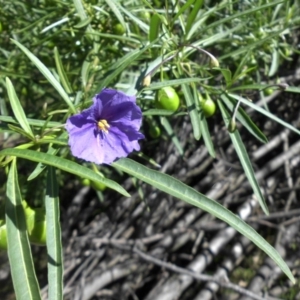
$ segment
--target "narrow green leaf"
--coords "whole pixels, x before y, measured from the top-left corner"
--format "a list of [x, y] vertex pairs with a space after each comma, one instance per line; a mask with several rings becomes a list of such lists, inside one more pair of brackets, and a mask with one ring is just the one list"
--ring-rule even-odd
[[119, 3], [118, 3], [113, 0], [105, 0], [106, 3], [110, 8], [120, 23], [121, 25], [122, 23], [123, 28], [126, 28], [126, 23], [121, 12], [120, 13], [119, 6], [120, 6]]
[[11, 106], [15, 117], [22, 128], [32, 140], [34, 137], [33, 133], [29, 124], [28, 123], [27, 119], [21, 104], [17, 96], [14, 88], [9, 78], [7, 76], [6, 79], [6, 85]]
[[[63, 126], [62, 125], [62, 123], [57, 122], [40, 120], [32, 119], [28, 118], [27, 120], [29, 124], [29, 125], [37, 127], [44, 127], [46, 123], [46, 128], [53, 127]], [[18, 124], [18, 122], [15, 118], [8, 116], [1, 116], [0, 114], [0, 121], [1, 121], [9, 123]]]
[[221, 18], [217, 21], [210, 24], [204, 29], [207, 30], [211, 28], [216, 27], [222, 24], [230, 21], [234, 19], [241, 19], [242, 16], [245, 16], [253, 13], [257, 11], [264, 11], [266, 8], [271, 7], [284, 2], [284, 0], [280, 0], [278, 1], [273, 1], [264, 5], [258, 6], [254, 6], [251, 8], [247, 10], [242, 11], [238, 11], [238, 13], [234, 14], [230, 14], [229, 16], [225, 18]]
[[8, 123], [8, 128], [15, 132], [20, 134], [26, 137], [31, 140], [33, 139], [32, 135], [29, 134], [19, 127], [9, 124]]
[[229, 88], [232, 84], [232, 74], [230, 70], [228, 69], [220, 69], [221, 72], [225, 79], [226, 84], [226, 88]]
[[142, 72], [141, 73], [137, 82], [137, 86], [142, 86], [140, 87], [147, 89], [144, 87], [144, 83], [145, 77], [149, 76], [153, 77], [155, 74], [160, 68], [160, 67], [168, 61], [172, 60], [178, 53], [176, 50], [176, 52], [172, 51], [174, 52], [171, 52], [166, 55], [162, 55], [158, 56], [152, 61], [148, 63], [144, 66], [145, 70]]
[[[257, 181], [248, 155], [239, 133], [237, 129], [235, 131], [231, 133], [229, 131], [229, 134], [235, 149], [242, 165], [246, 175], [253, 190], [262, 208], [266, 215], [268, 215], [269, 211], [264, 198], [261, 192], [261, 190]], [[220, 109], [226, 126], [228, 127], [229, 123], [230, 116], [220, 100], [218, 100], [218, 104]]]
[[60, 219], [59, 206], [58, 187], [57, 180], [54, 167], [48, 167], [47, 182], [46, 195], [45, 199], [46, 217], [47, 230], [46, 234], [47, 238], [48, 266], [48, 281], [49, 285], [48, 292], [48, 300], [58, 300], [63, 299], [63, 264], [62, 247], [61, 238]]
[[287, 87], [285, 91], [290, 92], [296, 93], [300, 93], [300, 87], [290, 86], [288, 87]]
[[[237, 118], [246, 129], [257, 139], [261, 142], [263, 143], [267, 143], [268, 141], [267, 137], [264, 134], [256, 125], [244, 110], [240, 107], [239, 108], [237, 114]], [[224, 93], [221, 97], [224, 102], [231, 112], [232, 111], [234, 110], [235, 104], [232, 99], [228, 98]]]
[[161, 21], [160, 16], [156, 13], [154, 14], [153, 14], [150, 21], [149, 36], [149, 41], [152, 42], [158, 38], [159, 32]]
[[188, 34], [199, 12], [199, 11], [203, 4], [203, 0], [196, 0], [194, 4], [194, 6], [192, 10], [188, 16], [187, 21], [187, 23], [185, 29], [186, 34]]
[[209, 153], [214, 159], [215, 157], [215, 152], [211, 137], [208, 126], [207, 121], [202, 108], [200, 104], [199, 98], [199, 94], [195, 85], [196, 84], [192, 84], [193, 95], [195, 100], [196, 108], [198, 111], [200, 122], [200, 128], [202, 136], [203, 136], [204, 142]]
[[123, 158], [114, 163], [113, 166], [122, 171], [131, 175], [175, 197], [199, 208], [224, 221], [243, 235], [249, 239], [261, 249], [276, 262], [281, 269], [293, 283], [295, 283], [295, 279], [292, 274], [287, 265], [276, 250], [250, 226], [237, 216], [217, 202], [208, 198], [180, 181], [168, 175], [150, 169], [136, 162], [126, 158]]
[[187, 84], [182, 84], [181, 87], [182, 87], [182, 91], [184, 95], [188, 111], [190, 115], [191, 121], [193, 127], [193, 131], [195, 139], [198, 140], [201, 138], [200, 123], [200, 118], [197, 109], [196, 102], [195, 104], [196, 98], [195, 100], [191, 93], [190, 88]]
[[251, 84], [247, 85], [243, 85], [231, 87], [231, 88], [227, 90], [230, 92], [244, 90], [261, 90], [269, 86], [269, 84]]
[[275, 46], [274, 44], [274, 48], [272, 54], [272, 61], [268, 76], [271, 77], [275, 75], [279, 67], [279, 55], [280, 57], [277, 45], [277, 42]]
[[11, 39], [13, 43], [17, 45], [27, 56], [32, 62], [40, 71], [45, 77], [49, 82], [56, 90], [64, 100], [70, 109], [73, 113], [76, 113], [76, 110], [73, 104], [65, 91], [47, 67], [34, 55], [25, 47], [21, 44], [15, 40]]
[[201, 131], [204, 141], [206, 147], [211, 157], [212, 156], [214, 158], [216, 157], [215, 152], [214, 146], [212, 141], [208, 126], [207, 121], [202, 111], [198, 114], [200, 114], [200, 127]]
[[183, 150], [177, 136], [176, 135], [173, 130], [170, 123], [169, 122], [165, 117], [161, 117], [160, 120], [161, 124], [165, 129], [168, 135], [171, 139], [178, 151], [180, 155], [183, 155]]
[[[87, 87], [91, 82], [88, 81], [91, 79], [90, 73], [97, 63], [97, 59], [98, 60], [96, 57], [98, 52], [100, 47], [100, 43], [93, 42], [93, 48], [89, 53], [87, 56], [86, 60], [83, 63], [81, 70], [81, 74], [82, 86], [85, 88], [83, 89], [87, 89]], [[94, 56], [95, 56], [94, 60], [90, 58]], [[94, 35], [94, 31], [92, 34]]]
[[81, 20], [85, 20], [87, 17], [87, 15], [85, 11], [81, 0], [73, 0], [73, 2], [77, 12], [78, 12], [78, 14]]
[[194, 34], [196, 34], [199, 32], [199, 28], [206, 28], [206, 23], [210, 16], [215, 14], [215, 13], [218, 9], [222, 7], [222, 5], [218, 6], [216, 4], [213, 8], [206, 7], [205, 10], [202, 10], [201, 15], [195, 21], [192, 25], [190, 29], [188, 34], [186, 36], [186, 40], [192, 40]]
[[148, 110], [143, 112], [143, 116], [155, 115], [164, 116], [169, 116], [174, 115], [174, 111], [172, 111], [164, 109], [150, 109]]
[[80, 22], [74, 26], [74, 28], [75, 28], [79, 29], [84, 27], [88, 25], [89, 25], [92, 20], [91, 18], [87, 18], [82, 20]]
[[62, 84], [66, 92], [70, 94], [74, 92], [73, 91], [70, 83], [66, 74], [63, 66], [62, 63], [57, 47], [55, 47], [54, 50], [54, 56], [57, 70]]
[[29, 79], [30, 77], [29, 75], [21, 74], [19, 74], [15, 72], [11, 71], [1, 70], [0, 72], [0, 76], [3, 77], [10, 76], [8, 77], [20, 78]]
[[27, 150], [12, 148], [8, 148], [0, 151], [0, 155], [14, 156], [22, 158], [55, 167], [62, 170], [81, 177], [89, 179], [93, 181], [105, 184], [108, 187], [114, 190], [127, 197], [131, 197], [130, 196], [127, 191], [121, 186], [117, 183], [109, 179], [103, 177], [95, 173], [95, 172], [88, 168], [66, 159], [56, 156], [31, 150], [25, 149]]
[[[46, 167], [46, 165], [41, 163], [38, 163], [36, 167], [29, 176], [27, 180], [30, 181], [36, 178], [37, 177], [43, 172]], [[50, 146], [47, 152], [47, 154], [56, 155], [59, 150], [61, 150], [58, 148], [56, 149]]]
[[181, 7], [173, 18], [172, 21], [175, 22], [178, 18], [179, 17], [196, 1], [194, 0], [189, 0], [185, 2], [182, 7]]
[[8, 109], [7, 108], [6, 101], [2, 98], [0, 98], [0, 114], [5, 116], [9, 115]]
[[[5, 124], [1, 124], [3, 122], [0, 122], [0, 128], [0, 132], [4, 132], [3, 136], [2, 137], [3, 141], [6, 141], [8, 139], [10, 130], [8, 126]], [[9, 114], [8, 111], [7, 107], [6, 102], [3, 98], [0, 98], [0, 114], [4, 116], [7, 116]], [[5, 146], [1, 146], [4, 148], [5, 148]]]
[[12, 278], [15, 292], [17, 300], [41, 300], [39, 287], [34, 268], [28, 237], [26, 224], [22, 202], [22, 197], [20, 192], [17, 178], [16, 159], [13, 159], [8, 176], [6, 197], [7, 196], [5, 205], [6, 209], [6, 221], [7, 231], [8, 251], [8, 255], [10, 263]]
[[[134, 35], [133, 37], [129, 36], [113, 34], [114, 33], [97, 32], [94, 31], [93, 34], [95, 36], [104, 37], [110, 39], [119, 40], [125, 42], [123, 43], [128, 42], [138, 45], [140, 44], [140, 42]], [[1, 71], [0, 73], [1, 75]]]
[[[6, 125], [4, 124], [0, 124], [0, 132], [2, 132], [6, 134], [11, 133], [15, 133], [15, 131], [11, 129]], [[7, 140], [7, 138], [6, 138], [3, 140]]]
[[68, 145], [68, 141], [67, 139], [63, 139], [55, 138], [56, 139], [50, 138], [43, 138], [39, 140], [35, 143], [40, 144], [54, 144], [63, 146], [67, 146]]
[[243, 103], [257, 111], [263, 114], [269, 118], [277, 122], [282, 125], [298, 134], [300, 134], [300, 131], [298, 130], [293, 126], [277, 117], [264, 109], [244, 98], [234, 94], [228, 94], [228, 96], [234, 99], [239, 100]]
[[96, 87], [96, 93], [99, 93], [104, 87], [108, 86], [111, 81], [124, 70], [134, 61], [141, 55], [146, 51], [151, 48], [154, 42], [150, 44], [149, 44], [141, 49], [134, 50], [123, 57], [111, 66], [110, 70], [108, 72], [104, 77], [100, 84]]
[[203, 81], [208, 81], [206, 80], [211, 79], [207, 77], [205, 78], [194, 77], [196, 78], [183, 78], [179, 79], [169, 80], [158, 82], [154, 82], [150, 84], [150, 86], [144, 88], [144, 90], [153, 90], [160, 89], [164, 87], [171, 86], [176, 86], [181, 84], [196, 83]]
[[235, 71], [233, 76], [232, 77], [232, 81], [235, 82], [236, 80], [240, 75], [241, 74], [244, 67], [247, 62], [248, 62], [249, 56], [251, 52], [250, 49], [243, 57]]
[[120, 5], [118, 8], [125, 14], [130, 21], [134, 23], [142, 30], [146, 33], [150, 32], [149, 31], [149, 25], [142, 21], [141, 20], [141, 19], [137, 17], [133, 14], [127, 9]]
[[265, 38], [259, 39], [256, 41], [252, 43], [247, 45], [247, 47], [238, 47], [237, 50], [231, 51], [219, 57], [220, 61], [225, 60], [225, 58], [231, 57], [232, 58], [236, 57], [238, 55], [242, 55], [243, 53], [253, 49], [256, 51], [259, 47], [261, 45], [265, 44], [266, 41], [268, 41], [274, 37], [275, 38], [276, 38], [281, 34], [283, 30], [282, 29], [272, 33], [268, 34]]
[[[241, 30], [244, 26], [243, 24], [239, 24], [235, 26], [225, 30], [212, 35], [206, 36], [201, 40], [198, 41], [194, 44], [192, 45], [203, 47], [201, 48], [206, 48], [210, 46], [211, 45], [217, 44], [221, 41], [225, 39], [225, 37], [231, 37], [233, 32]], [[218, 61], [222, 61], [222, 60], [218, 55]]]

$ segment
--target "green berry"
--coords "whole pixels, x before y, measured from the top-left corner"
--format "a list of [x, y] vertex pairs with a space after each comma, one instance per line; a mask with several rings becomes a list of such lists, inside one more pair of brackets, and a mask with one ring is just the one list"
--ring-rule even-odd
[[91, 187], [95, 189], [95, 190], [104, 191], [106, 189], [106, 185], [100, 182], [97, 182], [91, 181]]
[[273, 94], [274, 90], [273, 88], [268, 88], [264, 89], [264, 94], [265, 96], [269, 96]]
[[177, 92], [171, 87], [164, 87], [158, 91], [156, 98], [155, 103], [156, 108], [169, 110], [174, 112], [179, 108], [180, 102]]
[[123, 25], [121, 23], [117, 23], [117, 24], [113, 26], [113, 32], [117, 35], [123, 35], [125, 33], [125, 29]]
[[85, 178], [81, 180], [81, 183], [85, 186], [91, 186], [93, 189], [103, 191], [106, 189], [106, 185], [100, 182], [98, 182], [92, 181], [86, 178]]
[[148, 21], [149, 19], [150, 21], [151, 16], [149, 12], [147, 11], [141, 11], [140, 14], [141, 18]]
[[82, 178], [81, 183], [82, 185], [86, 186], [90, 186], [91, 185], [91, 181], [90, 180], [86, 178]]
[[25, 214], [27, 227], [28, 234], [30, 242], [39, 245], [46, 245], [46, 227], [45, 210], [42, 208], [32, 209], [28, 206], [25, 210]]
[[160, 127], [156, 126], [151, 126], [149, 130], [149, 134], [152, 138], [156, 139], [156, 138], [160, 137], [161, 133]]
[[206, 99], [203, 99], [201, 95], [199, 93], [200, 103], [200, 104], [202, 108], [204, 115], [206, 118], [210, 117], [214, 115], [216, 110], [216, 105], [215, 103], [210, 97]]
[[231, 133], [235, 132], [236, 128], [236, 124], [235, 120], [231, 119], [228, 125], [228, 131]]
[[6, 250], [7, 248], [7, 235], [6, 224], [5, 224], [1, 226], [0, 227], [0, 250], [3, 249], [1, 250]]

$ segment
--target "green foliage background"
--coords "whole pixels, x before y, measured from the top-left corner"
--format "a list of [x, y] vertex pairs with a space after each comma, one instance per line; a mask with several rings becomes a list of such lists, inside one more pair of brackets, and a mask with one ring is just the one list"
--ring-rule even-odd
[[[172, 120], [189, 115], [193, 128], [194, 142], [202, 138], [212, 157], [216, 155], [210, 132], [199, 101], [199, 97], [210, 98], [218, 105], [216, 120], [224, 122], [248, 179], [264, 211], [268, 210], [255, 177], [248, 155], [235, 124], [242, 124], [255, 138], [264, 143], [268, 140], [241, 107], [249, 106], [273, 120], [298, 133], [297, 129], [271, 114], [266, 105], [263, 109], [249, 100], [253, 94], [263, 96], [263, 91], [271, 85], [274, 90], [299, 93], [300, 88], [284, 86], [277, 82], [276, 76], [280, 67], [289, 62], [297, 51], [296, 37], [300, 22], [298, 3], [293, 1], [183, 1], [149, 2], [145, 0], [133, 1], [47, 1], [2, 1], [0, 7], [0, 73], [1, 135], [2, 149], [0, 153], [2, 165], [1, 176], [3, 182], [9, 173], [7, 185], [2, 188], [0, 198], [2, 208], [8, 200], [12, 205], [1, 212], [5, 216], [8, 227], [8, 250], [13, 273], [14, 264], [22, 255], [28, 283], [22, 290], [18, 288], [23, 277], [13, 276], [16, 293], [19, 299], [39, 299], [38, 286], [35, 277], [22, 210], [17, 209], [24, 197], [32, 206], [46, 206], [48, 233], [47, 249], [61, 263], [61, 246], [57, 181], [52, 168], [58, 169], [60, 183], [74, 179], [73, 175], [107, 186], [126, 196], [130, 195], [117, 183], [123, 171], [180, 199], [205, 210], [223, 220], [248, 237], [274, 259], [292, 281], [293, 276], [276, 251], [250, 227], [213, 200], [208, 198], [173, 178], [144, 166], [155, 166], [150, 157], [142, 154], [141, 164], [127, 159], [113, 163], [113, 169], [84, 163], [80, 164], [70, 156], [63, 124], [70, 115], [90, 105], [92, 96], [105, 87], [112, 87], [136, 95], [144, 113], [143, 130], [149, 139], [143, 143], [146, 154], [159, 150], [148, 132], [156, 125], [163, 133], [155, 138], [168, 138], [184, 157], [184, 152], [171, 125]], [[180, 98], [180, 109], [175, 113], [155, 108], [156, 91], [166, 86], [173, 86]], [[62, 265], [56, 268], [49, 264], [50, 299], [62, 299]], [[45, 165], [49, 165], [51, 176], [43, 172]], [[15, 248], [12, 235], [20, 237]], [[145, 79], [151, 76], [151, 84], [145, 86]], [[33, 163], [28, 164], [28, 160], [38, 163], [37, 169]], [[28, 175], [31, 180], [36, 177], [35, 182], [27, 181]], [[40, 190], [31, 187], [40, 186]]]

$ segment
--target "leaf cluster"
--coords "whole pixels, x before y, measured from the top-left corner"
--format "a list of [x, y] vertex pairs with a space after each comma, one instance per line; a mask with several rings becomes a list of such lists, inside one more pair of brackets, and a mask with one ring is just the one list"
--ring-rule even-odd
[[[300, 88], [289, 87], [275, 78], [281, 65], [290, 61], [295, 49], [294, 41], [300, 21], [298, 14], [299, 4], [288, 1], [204, 1], [200, 0], [155, 2], [145, 0], [135, 1], [67, 1], [45, 0], [41, 1], [6, 1], [0, 10], [2, 16], [0, 27], [2, 38], [0, 44], [0, 83], [5, 92], [1, 102], [0, 130], [4, 141], [0, 155], [3, 174], [7, 174], [5, 215], [8, 239], [8, 250], [15, 290], [18, 299], [40, 299], [23, 213], [20, 208], [24, 187], [19, 187], [18, 169], [25, 166], [28, 160], [35, 163], [33, 169], [28, 171], [28, 180], [36, 180], [44, 192], [32, 193], [32, 198], [45, 196], [39, 203], [46, 207], [49, 292], [49, 299], [62, 299], [63, 264], [59, 212], [57, 169], [64, 178], [87, 179], [95, 184], [101, 184], [116, 191], [124, 196], [131, 196], [115, 179], [112, 174], [127, 174], [201, 209], [224, 221], [251, 240], [274, 260], [293, 282], [293, 275], [276, 250], [251, 227], [223, 206], [174, 178], [130, 159], [122, 159], [114, 163], [111, 168], [79, 162], [70, 156], [64, 124], [67, 118], [88, 106], [94, 94], [106, 87], [113, 87], [131, 94], [136, 94], [144, 115], [144, 131], [151, 126], [158, 126], [163, 133], [155, 137], [169, 139], [181, 155], [185, 155], [171, 122], [188, 116], [192, 127], [194, 143], [202, 139], [212, 157], [218, 157], [205, 115], [200, 103], [203, 98], [213, 100], [218, 108], [214, 117], [223, 122], [249, 182], [264, 212], [268, 215], [268, 209], [255, 176], [250, 159], [239, 132], [242, 127], [263, 144], [268, 139], [245, 111], [248, 107], [299, 134], [299, 130], [255, 103], [254, 99], [260, 96], [264, 99], [263, 90], [271, 86], [278, 91], [300, 93]], [[176, 112], [155, 108], [155, 100], [158, 90], [171, 86], [179, 94], [180, 108]], [[158, 165], [141, 153], [144, 164]], [[13, 138], [13, 147], [7, 141]]]

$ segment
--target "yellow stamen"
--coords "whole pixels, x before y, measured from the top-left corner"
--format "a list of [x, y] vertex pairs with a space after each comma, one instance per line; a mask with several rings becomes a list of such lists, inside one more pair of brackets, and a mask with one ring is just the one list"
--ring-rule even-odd
[[108, 128], [109, 130], [110, 126], [107, 122], [106, 120], [100, 120], [97, 124], [99, 129], [106, 133], [108, 133]]

